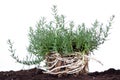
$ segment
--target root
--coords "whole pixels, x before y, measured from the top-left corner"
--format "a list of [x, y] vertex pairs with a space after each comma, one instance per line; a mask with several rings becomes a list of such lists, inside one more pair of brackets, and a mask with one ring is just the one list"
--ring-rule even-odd
[[67, 56], [62, 56], [58, 53], [51, 53], [53, 54], [48, 54], [46, 57], [46, 65], [49, 67], [45, 67], [46, 69], [47, 70], [43, 73], [52, 74], [58, 75], [65, 74], [81, 74], [88, 73], [88, 63], [89, 59], [92, 59], [100, 63], [101, 65], [102, 63], [101, 62], [95, 59], [90, 57], [91, 56], [85, 55], [81, 55], [81, 53], [77, 53]]

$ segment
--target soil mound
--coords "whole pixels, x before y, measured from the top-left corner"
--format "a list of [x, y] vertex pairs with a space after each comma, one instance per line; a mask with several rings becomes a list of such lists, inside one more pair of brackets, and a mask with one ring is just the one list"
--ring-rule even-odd
[[120, 70], [116, 70], [112, 68], [109, 69], [103, 72], [97, 72], [89, 73], [85, 75], [73, 76], [75, 75], [68, 75], [61, 77], [60, 77], [53, 75], [45, 74], [44, 75], [43, 70], [35, 68], [27, 70], [13, 71], [4, 71], [0, 72], [0, 80], [120, 80]]

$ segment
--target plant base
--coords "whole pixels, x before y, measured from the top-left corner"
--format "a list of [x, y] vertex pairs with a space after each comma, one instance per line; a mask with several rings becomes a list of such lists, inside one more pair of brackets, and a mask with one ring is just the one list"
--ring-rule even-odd
[[79, 75], [80, 74], [84, 74], [88, 73], [88, 60], [89, 62], [88, 57], [85, 56], [78, 53], [73, 54], [69, 55], [63, 56], [58, 53], [50, 53], [46, 55], [46, 65], [49, 66], [45, 69], [47, 69], [47, 71], [43, 73], [54, 74], [60, 75], [67, 74], [75, 74]]

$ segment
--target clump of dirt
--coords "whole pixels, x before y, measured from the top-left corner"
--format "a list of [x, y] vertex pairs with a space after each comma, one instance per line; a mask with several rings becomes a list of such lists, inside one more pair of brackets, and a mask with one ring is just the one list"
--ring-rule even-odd
[[97, 72], [89, 73], [85, 75], [73, 76], [75, 75], [65, 75], [62, 77], [60, 77], [53, 75], [43, 73], [43, 70], [35, 68], [34, 68], [27, 70], [13, 71], [1, 71], [0, 74], [0, 80], [120, 80], [120, 70], [116, 70], [112, 68], [109, 69], [103, 72]]

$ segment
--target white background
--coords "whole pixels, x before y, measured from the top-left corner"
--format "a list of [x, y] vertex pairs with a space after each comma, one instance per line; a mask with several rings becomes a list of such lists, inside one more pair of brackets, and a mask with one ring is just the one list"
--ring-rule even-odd
[[120, 44], [120, 9], [119, 0], [0, 0], [0, 71], [18, 70], [26, 68], [26, 69], [30, 68], [29, 66], [25, 66], [18, 63], [10, 56], [11, 54], [8, 50], [9, 46], [8, 48], [7, 40], [10, 39], [15, 43], [14, 45], [17, 51], [16, 50], [18, 56], [23, 57], [27, 54], [27, 50], [26, 49], [28, 45], [29, 41], [28, 40], [28, 34], [29, 28], [30, 26], [35, 27], [35, 24], [39, 21], [40, 17], [44, 16], [48, 19], [50, 19], [52, 17], [51, 12], [52, 14], [51, 9], [53, 5], [57, 5], [59, 13], [62, 14], [64, 14], [66, 16], [66, 20], [73, 20], [77, 25], [78, 23], [80, 24], [83, 22], [85, 22], [87, 26], [91, 26], [91, 22], [92, 23], [97, 19], [101, 22], [106, 23], [110, 16], [115, 15], [114, 24], [113, 22], [112, 28], [110, 32], [111, 33], [109, 37], [108, 38], [109, 40], [107, 41], [102, 45], [100, 47], [97, 51], [94, 51], [94, 55], [91, 55], [94, 57], [99, 60], [104, 64], [103, 66], [98, 63], [95, 61], [90, 61], [90, 66], [89, 64], [90, 70], [90, 72], [97, 71], [102, 71], [106, 70], [110, 68], [120, 69]]

